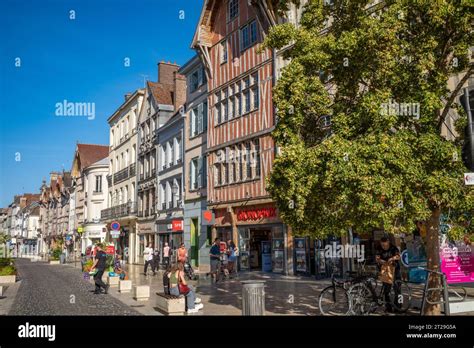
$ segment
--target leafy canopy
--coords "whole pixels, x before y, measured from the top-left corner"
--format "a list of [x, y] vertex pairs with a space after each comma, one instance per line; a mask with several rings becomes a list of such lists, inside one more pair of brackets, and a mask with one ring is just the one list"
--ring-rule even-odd
[[[414, 221], [427, 219], [436, 208], [445, 211], [472, 211], [474, 204], [474, 191], [463, 184], [463, 173], [467, 170], [461, 160], [462, 136], [455, 141], [446, 139], [440, 132], [446, 121], [442, 115], [446, 102], [454, 108], [448, 84], [450, 76], [472, 69], [469, 63], [469, 47], [474, 41], [471, 23], [473, 8], [461, 0], [392, 0], [372, 6], [368, 0], [335, 0], [333, 6], [325, 6], [321, 0], [309, 0], [304, 8], [300, 27], [288, 23], [273, 27], [264, 45], [277, 49], [288, 48], [284, 54], [289, 61], [274, 89], [274, 98], [278, 111], [278, 122], [273, 135], [282, 152], [275, 160], [268, 187], [276, 201], [282, 217], [298, 234], [318, 237], [345, 233], [350, 226], [357, 231], [367, 231], [375, 227], [391, 232], [406, 232], [414, 229]], [[384, 108], [384, 103], [409, 104], [411, 115], [404, 115]], [[460, 122], [466, 123], [466, 115], [461, 112]]]

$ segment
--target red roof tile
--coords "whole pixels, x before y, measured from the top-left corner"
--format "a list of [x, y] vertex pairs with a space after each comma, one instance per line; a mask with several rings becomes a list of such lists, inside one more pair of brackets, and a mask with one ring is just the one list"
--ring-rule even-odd
[[105, 158], [109, 155], [109, 146], [90, 144], [77, 144], [77, 151], [80, 159], [81, 167], [85, 168], [98, 161]]
[[155, 100], [158, 104], [170, 105], [174, 105], [173, 95], [174, 90], [174, 86], [160, 83], [150, 82], [152, 81], [147, 81], [147, 84]]

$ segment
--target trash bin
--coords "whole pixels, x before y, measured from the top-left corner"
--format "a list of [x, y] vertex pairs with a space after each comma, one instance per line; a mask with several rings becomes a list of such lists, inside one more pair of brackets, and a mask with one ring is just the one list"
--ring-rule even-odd
[[242, 315], [246, 316], [250, 316], [254, 315], [256, 316], [265, 314], [265, 281], [261, 280], [251, 280], [247, 281], [242, 281], [243, 286], [242, 291]]

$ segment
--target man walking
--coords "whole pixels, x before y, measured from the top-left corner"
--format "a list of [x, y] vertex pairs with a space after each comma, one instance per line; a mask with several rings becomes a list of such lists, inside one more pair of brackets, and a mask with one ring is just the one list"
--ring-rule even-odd
[[166, 269], [169, 266], [170, 248], [168, 244], [169, 243], [165, 243], [165, 245], [163, 249], [163, 262], [164, 262]]
[[153, 268], [153, 250], [151, 242], [150, 244], [149, 242], [148, 247], [145, 248], [144, 253], [144, 259], [145, 263], [144, 268], [144, 274], [147, 275], [147, 270], [149, 265]]
[[157, 249], [155, 249], [153, 253], [152, 266], [153, 275], [157, 275], [156, 274], [157, 269], [159, 272], [159, 265], [160, 259], [159, 250]]
[[103, 288], [106, 295], [108, 293], [109, 285], [104, 283], [102, 280], [102, 277], [106, 267], [106, 261], [107, 255], [102, 249], [103, 247], [101, 243], [97, 243], [96, 250], [95, 260], [91, 270], [98, 269], [94, 277], [95, 285], [95, 289], [94, 294], [101, 294], [101, 288]]
[[220, 268], [220, 239], [216, 238], [211, 248], [210, 249], [210, 255], [211, 277], [216, 279], [214, 280], [218, 283]]

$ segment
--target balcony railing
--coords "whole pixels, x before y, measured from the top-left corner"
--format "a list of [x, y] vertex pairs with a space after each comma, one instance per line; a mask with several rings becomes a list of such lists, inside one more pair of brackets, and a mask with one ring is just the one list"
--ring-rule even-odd
[[111, 187], [112, 185], [112, 175], [107, 175], [106, 179], [107, 177], [108, 186]]
[[136, 163], [132, 163], [129, 167], [130, 171], [129, 169], [129, 175], [130, 177], [135, 176], [136, 172]]
[[129, 202], [105, 209], [101, 211], [101, 219], [103, 220], [112, 219], [129, 216], [136, 215], [137, 211], [137, 203], [135, 202], [129, 201]]

